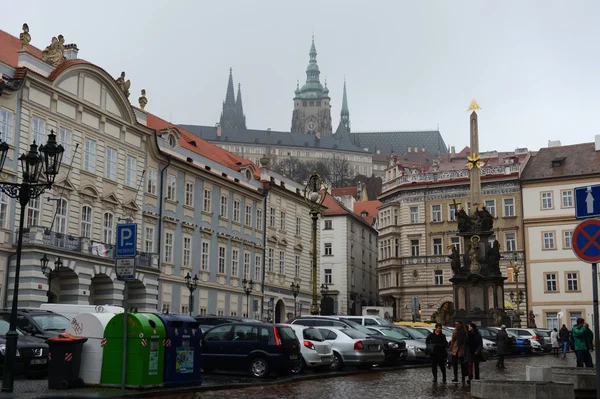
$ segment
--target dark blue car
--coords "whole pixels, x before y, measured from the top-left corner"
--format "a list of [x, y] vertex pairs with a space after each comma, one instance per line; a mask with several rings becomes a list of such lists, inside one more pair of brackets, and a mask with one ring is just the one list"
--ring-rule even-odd
[[[510, 348], [511, 354], [529, 354], [532, 352], [532, 348], [531, 343], [529, 339], [520, 338], [508, 331], [507, 332], [510, 339]], [[499, 329], [496, 327], [480, 327], [478, 329], [483, 338], [485, 338], [494, 342], [497, 342], [497, 334]]]

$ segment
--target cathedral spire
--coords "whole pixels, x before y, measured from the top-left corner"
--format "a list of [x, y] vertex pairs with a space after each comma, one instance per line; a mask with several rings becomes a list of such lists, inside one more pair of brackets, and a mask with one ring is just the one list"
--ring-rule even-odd
[[227, 87], [225, 103], [228, 104], [235, 104], [234, 86], [233, 81], [232, 73], [232, 69], [230, 66], [229, 73], [229, 78]]
[[316, 58], [317, 57], [317, 53], [314, 40], [314, 35], [313, 35], [311, 47], [309, 53], [310, 58], [309, 60], [309, 64], [306, 71], [307, 77], [306, 83], [320, 83], [319, 77], [320, 73]]
[[343, 93], [342, 104], [340, 115], [340, 120], [338, 128], [336, 131], [336, 134], [341, 131], [342, 128], [345, 132], [350, 133], [350, 117], [348, 105], [347, 94], [346, 84], [346, 80], [344, 79]]
[[242, 84], [238, 83], [238, 90], [236, 100], [236, 106], [239, 112], [243, 114], [242, 96], [241, 93], [241, 85]]

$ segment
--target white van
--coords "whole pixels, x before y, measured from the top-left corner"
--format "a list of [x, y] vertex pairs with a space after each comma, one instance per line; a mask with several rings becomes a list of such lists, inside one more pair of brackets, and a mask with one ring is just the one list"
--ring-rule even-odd
[[40, 309], [44, 310], [48, 310], [58, 314], [62, 315], [70, 320], [75, 316], [82, 313], [123, 313], [124, 311], [123, 307], [110, 305], [86, 305], [68, 304], [48, 303], [40, 304]]

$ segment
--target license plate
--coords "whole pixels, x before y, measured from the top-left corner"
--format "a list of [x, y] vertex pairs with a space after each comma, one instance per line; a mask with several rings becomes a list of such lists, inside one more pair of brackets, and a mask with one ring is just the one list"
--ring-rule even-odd
[[34, 365], [41, 364], [45, 364], [47, 363], [47, 359], [33, 359], [30, 364]]
[[379, 346], [377, 345], [370, 345], [369, 348], [369, 350], [376, 351], [380, 350], [379, 349]]
[[290, 355], [290, 359], [293, 360], [297, 360], [298, 358], [298, 356], [296, 355]]
[[321, 357], [322, 361], [325, 362], [331, 362], [331, 359], [333, 359], [329, 356], [328, 356]]

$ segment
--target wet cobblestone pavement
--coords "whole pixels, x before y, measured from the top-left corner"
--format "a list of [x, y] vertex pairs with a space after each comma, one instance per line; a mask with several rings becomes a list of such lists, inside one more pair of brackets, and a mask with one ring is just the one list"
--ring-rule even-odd
[[[324, 399], [377, 397], [382, 399], [391, 398], [426, 399], [433, 398], [439, 399], [446, 398], [457, 399], [470, 398], [470, 388], [449, 382], [445, 384], [440, 383], [434, 385], [429, 367], [360, 372], [361, 374], [331, 375], [326, 378], [312, 378], [313, 372], [309, 371], [298, 380], [294, 377], [284, 378], [273, 377], [260, 381], [245, 375], [217, 374], [203, 376], [203, 391], [173, 394], [169, 389], [159, 392], [145, 392], [145, 398], [164, 398], [166, 394], [174, 399], [210, 399], [214, 398], [241, 399], [259, 398], [264, 399]], [[544, 366], [575, 365], [574, 355], [570, 354], [568, 360], [564, 361], [549, 355], [507, 358], [506, 362], [507, 370], [497, 370], [493, 359], [481, 365], [481, 379], [510, 380], [525, 380], [525, 367], [529, 365]], [[64, 391], [48, 391], [46, 380], [17, 380], [15, 384], [15, 392], [12, 396], [24, 399], [64, 396], [93, 397], [118, 397], [122, 395], [119, 390], [107, 388], [89, 388]], [[128, 391], [129, 395], [145, 391]], [[448, 369], [448, 381], [453, 378]], [[247, 385], [242, 388], [235, 387]]]

